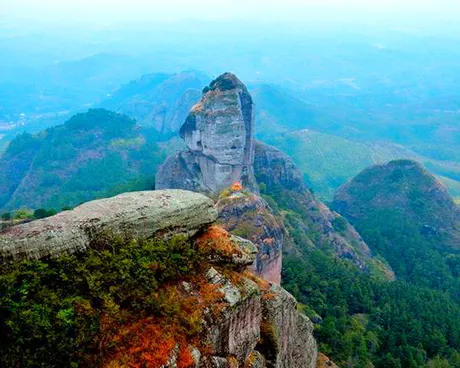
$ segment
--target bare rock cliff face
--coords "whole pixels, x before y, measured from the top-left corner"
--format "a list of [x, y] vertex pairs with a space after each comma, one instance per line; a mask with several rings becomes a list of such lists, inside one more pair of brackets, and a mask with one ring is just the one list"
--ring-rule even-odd
[[265, 200], [251, 193], [240, 193], [237, 195], [232, 195], [220, 199], [216, 205], [219, 214], [218, 223], [231, 233], [251, 240], [256, 246], [258, 250], [256, 260], [253, 266], [253, 271], [262, 278], [266, 280], [279, 285], [281, 281], [282, 257], [282, 249], [285, 231], [284, 226], [277, 221]]
[[231, 185], [235, 182], [242, 182], [244, 186], [257, 191], [253, 170], [254, 152], [254, 107], [252, 99], [246, 87], [232, 73], [226, 73], [215, 80], [206, 89], [201, 101], [193, 107], [187, 119], [180, 130], [180, 134], [187, 146], [187, 150], [173, 157], [170, 157], [160, 169], [156, 178], [156, 189], [178, 188], [213, 193], [217, 192]]
[[136, 237], [149, 238], [155, 235], [163, 234], [184, 233], [192, 236], [201, 229], [216, 220], [217, 214], [212, 200], [200, 194], [178, 190], [167, 190], [165, 191], [154, 191], [127, 193], [112, 198], [93, 201], [84, 204], [71, 211], [66, 211], [51, 217], [12, 227], [0, 232], [0, 260], [19, 259], [35, 259], [51, 256], [56, 256], [65, 252], [72, 253], [84, 250], [92, 241], [105, 232], [119, 233], [129, 237]]

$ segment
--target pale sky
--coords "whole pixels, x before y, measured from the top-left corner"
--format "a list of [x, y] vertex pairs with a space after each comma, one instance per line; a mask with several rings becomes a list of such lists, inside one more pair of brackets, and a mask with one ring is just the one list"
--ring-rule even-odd
[[319, 14], [323, 17], [332, 19], [343, 16], [364, 17], [368, 16], [391, 15], [415, 17], [419, 15], [430, 16], [441, 19], [460, 20], [460, 0], [0, 0], [0, 17], [19, 17], [34, 18], [38, 20], [99, 20], [108, 22], [131, 21], [135, 20], [142, 21], [172, 20], [193, 18], [198, 19], [242, 19], [259, 20], [268, 19], [289, 20], [309, 18], [314, 14]]

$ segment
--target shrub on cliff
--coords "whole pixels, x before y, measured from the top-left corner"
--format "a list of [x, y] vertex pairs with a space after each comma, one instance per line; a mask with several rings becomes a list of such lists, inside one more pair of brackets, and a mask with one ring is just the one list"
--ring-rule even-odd
[[[170, 283], [175, 280], [185, 280], [196, 277], [195, 284], [199, 285], [199, 294], [211, 300], [219, 298], [220, 294], [198, 278], [202, 256], [195, 250], [194, 244], [179, 235], [167, 242], [156, 240], [143, 241], [105, 238], [80, 255], [64, 255], [57, 259], [25, 261], [2, 266], [0, 273], [0, 367], [45, 367], [110, 366], [137, 366], [156, 367], [166, 363], [175, 344], [186, 337], [191, 338], [200, 332], [201, 310], [198, 298], [186, 298], [179, 295], [180, 291]], [[185, 345], [179, 354], [179, 362], [191, 361]]]

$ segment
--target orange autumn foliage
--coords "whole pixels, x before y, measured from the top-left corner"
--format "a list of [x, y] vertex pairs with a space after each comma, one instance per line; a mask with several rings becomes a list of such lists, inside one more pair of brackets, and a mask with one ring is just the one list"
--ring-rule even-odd
[[241, 183], [239, 182], [234, 182], [231, 187], [231, 190], [235, 192], [239, 192], [239, 191], [243, 190], [243, 187]]
[[179, 353], [178, 358], [176, 363], [178, 368], [188, 368], [194, 366], [195, 363], [192, 355], [189, 349], [187, 348], [181, 348], [180, 352]]
[[194, 292], [185, 291], [183, 287], [176, 285], [165, 286], [158, 294], [158, 298], [170, 303], [176, 311], [172, 318], [164, 317], [151, 317], [143, 318], [133, 321], [129, 320], [124, 322], [124, 318], [120, 320], [105, 315], [101, 322], [101, 334], [103, 338], [101, 342], [101, 350], [105, 353], [104, 368], [156, 368], [166, 364], [173, 354], [174, 348], [179, 347], [177, 354], [177, 367], [182, 368], [188, 368], [194, 365], [193, 357], [188, 346], [193, 345], [204, 351], [206, 347], [202, 345], [199, 336], [200, 329], [205, 310], [209, 311], [214, 315], [219, 314], [226, 305], [223, 301], [223, 293], [218, 290], [219, 286], [211, 284], [202, 276], [197, 276], [189, 280], [194, 287]]
[[241, 252], [235, 245], [231, 239], [230, 234], [226, 230], [221, 227], [215, 225], [208, 228], [208, 229], [202, 236], [198, 238], [197, 242], [198, 248], [206, 253], [219, 253], [225, 256], [229, 256], [233, 254], [237, 254]]

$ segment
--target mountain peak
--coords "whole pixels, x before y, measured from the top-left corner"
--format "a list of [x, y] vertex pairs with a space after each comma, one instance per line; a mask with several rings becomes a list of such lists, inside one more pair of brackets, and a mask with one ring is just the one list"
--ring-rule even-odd
[[242, 89], [247, 91], [246, 87], [236, 75], [230, 72], [226, 72], [220, 76], [210, 83], [208, 90], [215, 90], [226, 91], [234, 89]]
[[402, 216], [420, 229], [432, 229], [432, 233], [439, 234], [442, 238], [441, 243], [457, 247], [457, 242], [460, 238], [460, 215], [457, 207], [444, 185], [418, 162], [410, 160], [395, 160], [386, 164], [373, 166], [364, 170], [353, 179], [338, 190], [333, 201], [333, 208], [353, 222], [367, 221], [378, 213], [388, 213], [388, 215]]

